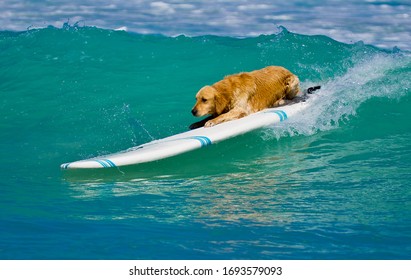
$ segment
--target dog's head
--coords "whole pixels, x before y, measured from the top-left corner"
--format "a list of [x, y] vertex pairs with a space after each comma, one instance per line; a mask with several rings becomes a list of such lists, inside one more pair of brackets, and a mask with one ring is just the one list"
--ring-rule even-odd
[[191, 111], [194, 116], [199, 117], [207, 115], [214, 115], [218, 113], [218, 111], [216, 107], [216, 99], [218, 98], [219, 94], [217, 90], [214, 87], [210, 86], [206, 86], [202, 88], [201, 88], [197, 94], [196, 95], [196, 103]]

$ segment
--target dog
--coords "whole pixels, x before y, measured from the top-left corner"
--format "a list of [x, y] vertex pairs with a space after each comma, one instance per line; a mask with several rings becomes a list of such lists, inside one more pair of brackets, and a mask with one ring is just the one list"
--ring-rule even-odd
[[217, 82], [210, 86], [205, 86], [200, 89], [196, 95], [196, 102], [191, 111], [192, 115], [199, 117], [210, 115], [204, 120], [191, 124], [190, 129], [202, 127], [211, 127], [224, 122], [241, 118], [248, 115], [262, 110], [267, 108], [279, 106], [285, 104], [285, 100], [291, 100], [300, 92], [300, 83], [298, 77], [285, 68], [278, 66], [269, 66], [262, 69], [249, 72], [244, 72], [227, 76], [222, 80]]

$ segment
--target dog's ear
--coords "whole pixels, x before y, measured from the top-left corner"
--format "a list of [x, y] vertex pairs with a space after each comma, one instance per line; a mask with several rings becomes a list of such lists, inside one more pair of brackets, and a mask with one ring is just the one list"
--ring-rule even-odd
[[219, 115], [228, 111], [229, 109], [229, 98], [227, 94], [223, 93], [217, 91], [214, 97], [215, 109], [217, 115]]

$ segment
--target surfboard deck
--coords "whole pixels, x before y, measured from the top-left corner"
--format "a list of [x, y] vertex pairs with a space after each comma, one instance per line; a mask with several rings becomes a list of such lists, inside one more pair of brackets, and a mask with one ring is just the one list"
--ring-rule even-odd
[[83, 169], [110, 168], [130, 165], [134, 165], [159, 160], [167, 158], [208, 146], [212, 144], [267, 126], [282, 122], [295, 115], [307, 107], [306, 100], [312, 95], [303, 95], [292, 100], [289, 104], [279, 107], [266, 109], [239, 119], [222, 123], [212, 127], [205, 128], [203, 127], [188, 131], [158, 140], [156, 140], [112, 154], [62, 164], [61, 169]]

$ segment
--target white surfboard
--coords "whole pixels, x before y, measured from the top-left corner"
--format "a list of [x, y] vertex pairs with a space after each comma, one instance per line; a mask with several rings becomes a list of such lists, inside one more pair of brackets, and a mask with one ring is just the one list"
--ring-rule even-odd
[[144, 144], [116, 153], [84, 160], [61, 164], [61, 169], [84, 169], [107, 168], [139, 164], [164, 159], [207, 146], [257, 129], [275, 124], [284, 121], [300, 112], [308, 106], [308, 102], [304, 101], [309, 97], [305, 94], [304, 98], [300, 98], [300, 102], [280, 107], [267, 109], [236, 120], [222, 123], [212, 127], [205, 128], [203, 127]]

